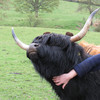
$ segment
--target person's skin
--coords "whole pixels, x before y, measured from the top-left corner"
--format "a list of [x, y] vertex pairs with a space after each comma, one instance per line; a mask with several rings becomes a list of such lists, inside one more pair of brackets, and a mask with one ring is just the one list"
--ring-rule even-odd
[[61, 74], [63, 75], [53, 77], [53, 79], [54, 83], [58, 86], [62, 84], [64, 84], [62, 86], [63, 90], [67, 84], [70, 80], [71, 79], [77, 75], [76, 71], [73, 69], [68, 73], [64, 74]]

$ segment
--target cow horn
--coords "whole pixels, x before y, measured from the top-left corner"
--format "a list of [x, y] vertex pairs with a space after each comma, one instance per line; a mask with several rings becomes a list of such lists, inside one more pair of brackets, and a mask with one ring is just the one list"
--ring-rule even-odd
[[99, 7], [98, 9], [97, 9], [91, 13], [91, 14], [87, 20], [84, 26], [80, 32], [74, 36], [73, 36], [70, 38], [71, 42], [75, 42], [83, 38], [86, 34], [89, 28], [89, 27], [91, 24], [93, 18], [97, 11], [98, 12], [100, 9]]
[[14, 39], [19, 47], [25, 50], [28, 50], [29, 49], [29, 45], [27, 45], [20, 41], [16, 36], [14, 32], [14, 29], [12, 27], [12, 35]]

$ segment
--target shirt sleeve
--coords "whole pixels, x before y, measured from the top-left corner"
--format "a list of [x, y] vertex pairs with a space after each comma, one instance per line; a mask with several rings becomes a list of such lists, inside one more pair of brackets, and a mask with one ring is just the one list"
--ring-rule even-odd
[[79, 77], [81, 77], [87, 73], [92, 69], [95, 67], [99, 66], [100, 68], [100, 54], [96, 55], [93, 56], [88, 58], [79, 64], [75, 66], [74, 65], [74, 69], [77, 73]]

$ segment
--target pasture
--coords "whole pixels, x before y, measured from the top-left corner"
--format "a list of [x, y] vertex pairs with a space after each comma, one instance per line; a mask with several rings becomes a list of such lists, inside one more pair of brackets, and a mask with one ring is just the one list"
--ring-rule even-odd
[[[32, 22], [31, 20], [32, 24], [31, 27], [35, 26], [36, 27], [52, 28], [68, 29], [75, 30], [78, 28], [75, 28], [80, 26], [80, 24], [83, 25], [85, 20], [86, 20], [89, 15], [89, 12], [85, 10], [79, 12], [77, 11], [78, 7], [78, 3], [68, 2], [60, 0], [59, 7], [55, 9], [54, 9], [52, 13], [47, 13], [42, 11], [42, 13], [40, 10], [39, 14], [39, 18], [36, 20], [33, 15], [32, 20]], [[3, 10], [3, 13], [4, 11], [6, 17], [2, 17], [2, 19], [0, 19], [0, 26], [30, 26], [29, 23], [28, 19], [27, 14], [19, 13], [21, 12], [16, 12], [14, 6], [15, 3], [14, 0], [10, 0], [12, 1], [9, 6], [9, 10]], [[100, 16], [95, 15], [95, 18], [100, 18]], [[95, 22], [95, 19], [94, 20]], [[37, 24], [34, 24], [35, 23]]]
[[[55, 94], [50, 86], [46, 81], [41, 78], [40, 77], [34, 69], [33, 66], [26, 56], [26, 52], [19, 48], [15, 43], [15, 42], [12, 37], [11, 31], [11, 27], [7, 26], [0, 26], [0, 100], [56, 100], [57, 96], [56, 98]], [[68, 31], [71, 32], [75, 34], [79, 31], [75, 30], [61, 29], [45, 28], [41, 28], [23, 27], [14, 27], [16, 35], [17, 35], [20, 40], [27, 44], [30, 44], [31, 42], [36, 36], [41, 35], [46, 31], [53, 32], [61, 34], [66, 34], [64, 33]], [[100, 43], [100, 33], [98, 32], [88, 32], [87, 35], [81, 40], [84, 40], [90, 43], [93, 43], [99, 45]]]

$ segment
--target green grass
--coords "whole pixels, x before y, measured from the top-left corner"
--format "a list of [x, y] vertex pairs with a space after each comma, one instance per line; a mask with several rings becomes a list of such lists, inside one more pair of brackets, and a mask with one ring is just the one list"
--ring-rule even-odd
[[[38, 27], [54, 28], [67, 29], [74, 29], [72, 30], [78, 29], [75, 27], [79, 26], [79, 23], [83, 23], [82, 24], [84, 23], [83, 17], [84, 19], [88, 19], [87, 18], [89, 15], [89, 13], [85, 11], [79, 12], [77, 12], [78, 4], [78, 3], [69, 2], [60, 0], [59, 7], [54, 10], [53, 11], [52, 13], [40, 12], [39, 13], [39, 17], [36, 25], [34, 26]], [[27, 14], [23, 14], [15, 11], [14, 4], [15, 3], [14, 0], [10, 0], [12, 1], [10, 4], [10, 10], [6, 11], [3, 10], [3, 11], [6, 15], [8, 17], [4, 17], [1, 21], [0, 19], [0, 25], [3, 26], [1, 25], [6, 26], [29, 26], [29, 22], [27, 16]], [[33, 18], [33, 24], [37, 21]], [[96, 14], [95, 16], [97, 16]], [[31, 25], [33, 26], [35, 25]]]
[[[34, 69], [33, 66], [26, 56], [26, 52], [18, 47], [12, 37], [11, 32], [11, 27], [9, 27], [1, 26], [0, 29], [0, 100], [56, 100], [57, 97], [55, 95], [50, 85], [44, 80], [40, 78], [40, 77]], [[19, 27], [14, 27], [16, 35], [20, 38], [18, 39], [22, 40], [24, 43], [29, 44], [30, 44], [33, 39], [37, 36], [43, 34], [41, 33], [48, 31], [63, 34], [67, 31], [73, 32], [75, 34], [79, 31], [73, 30], [57, 29], [45, 28]], [[98, 44], [99, 46], [100, 40], [100, 34], [97, 32], [88, 32], [87, 35], [81, 40], [84, 40], [90, 43]]]
[[[22, 40], [24, 43], [29, 44], [30, 44], [35, 37], [49, 31], [49, 32], [53, 32], [61, 34], [66, 34], [64, 33], [68, 31], [71, 32], [75, 34], [78, 33], [78, 29], [77, 31], [76, 28], [79, 24], [80, 23], [84, 23], [83, 18], [87, 18], [89, 14], [86, 12], [76, 12], [78, 5], [77, 3], [68, 2], [64, 1], [60, 1], [60, 4], [58, 8], [56, 9], [51, 13], [40, 12], [39, 14], [39, 18], [38, 20], [39, 24], [36, 25], [39, 26], [34, 28], [32, 27], [25, 27], [30, 25], [27, 19], [27, 15], [25, 14], [19, 13], [15, 11], [14, 4], [13, 5], [14, 0], [10, 0], [13, 2], [10, 5], [10, 10], [6, 11], [3, 10], [2, 12], [6, 14], [6, 17], [2, 18], [0, 21], [0, 100], [56, 100], [56, 98], [57, 98], [50, 85], [44, 80], [40, 78], [40, 77], [34, 69], [33, 66], [26, 56], [26, 52], [19, 48], [15, 43], [12, 37], [11, 32], [11, 26], [24, 26], [22, 27], [14, 27], [16, 35], [20, 38], [18, 39]], [[88, 34], [81, 40], [84, 40], [90, 43], [93, 43], [99, 45], [100, 41], [100, 39], [99, 41], [100, 36], [99, 32], [88, 32]], [[41, 27], [47, 27], [45, 28], [39, 28]], [[54, 28], [58, 28], [59, 29], [54, 29]], [[1, 19], [1, 15], [0, 17]]]

